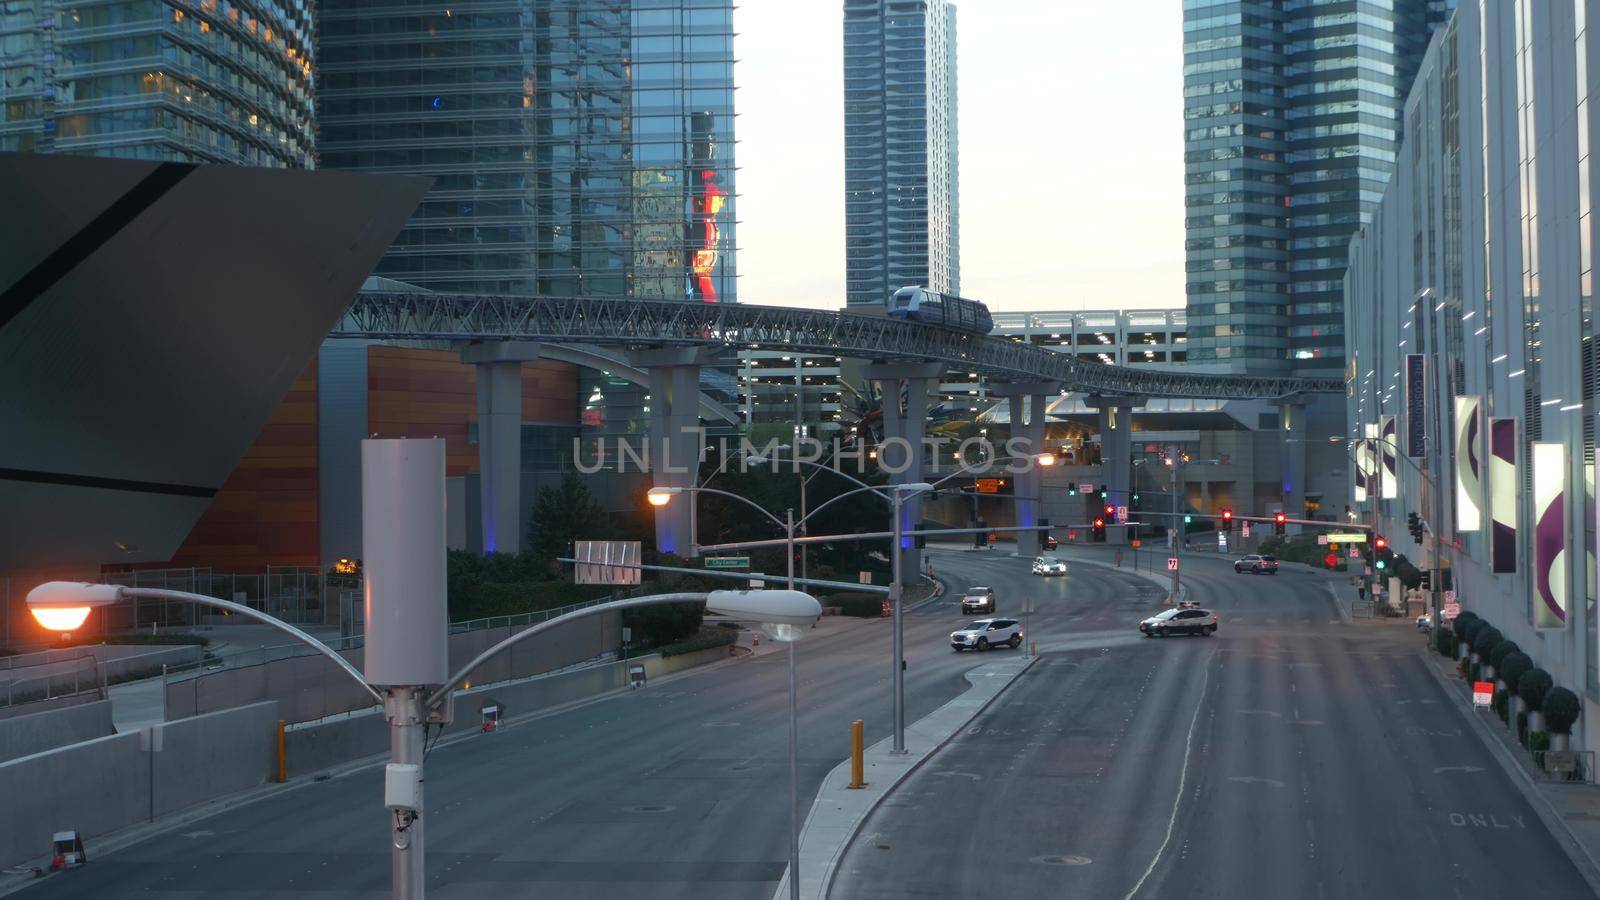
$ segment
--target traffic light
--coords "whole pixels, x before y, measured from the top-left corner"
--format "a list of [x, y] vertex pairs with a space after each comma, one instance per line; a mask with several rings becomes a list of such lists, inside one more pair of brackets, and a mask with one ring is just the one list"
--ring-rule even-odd
[[1193, 518], [1191, 514], [1185, 514], [1183, 518], [1183, 522], [1185, 526], [1192, 524]]
[[1282, 512], [1275, 513], [1274, 519], [1275, 533], [1279, 535], [1285, 534], [1286, 524], [1287, 519], [1286, 514]]
[[1231, 527], [1233, 519], [1233, 510], [1225, 508], [1223, 509], [1221, 514], [1224, 527], [1225, 530], [1231, 530]]
[[1077, 488], [1075, 484], [1069, 484], [1068, 489], [1068, 496], [1073, 497], [1077, 496]]
[[1107, 519], [1114, 518], [1116, 510], [1114, 505], [1108, 503], [1104, 507], [1104, 514]]
[[1421, 579], [1420, 584], [1421, 589], [1426, 591], [1431, 589], [1431, 571], [1427, 570], [1422, 570], [1420, 574]]
[[1140, 502], [1140, 495], [1137, 491], [1131, 494], [1130, 509], [1138, 509]]
[[1415, 511], [1408, 513], [1408, 528], [1413, 538], [1414, 542], [1419, 545], [1423, 543], [1424, 525], [1419, 515]]
[[1105, 519], [1097, 517], [1093, 521], [1093, 540], [1096, 542], [1104, 542], [1106, 539]]
[[1102, 484], [1099, 490], [1099, 496], [1101, 500], [1105, 500], [1108, 496], [1108, 490], [1106, 485]]
[[1386, 538], [1380, 535], [1374, 537], [1373, 545], [1376, 551], [1383, 551], [1388, 549], [1388, 542]]

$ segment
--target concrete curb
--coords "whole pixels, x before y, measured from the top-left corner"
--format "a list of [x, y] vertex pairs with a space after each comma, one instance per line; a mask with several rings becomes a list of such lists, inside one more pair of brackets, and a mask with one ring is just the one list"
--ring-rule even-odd
[[[865, 750], [864, 766], [868, 780], [865, 789], [848, 789], [850, 760], [844, 760], [825, 777], [802, 828], [800, 854], [802, 896], [825, 900], [841, 859], [867, 817], [898, 786], [979, 715], [1040, 657], [1035, 656], [978, 666], [964, 674], [973, 687], [906, 728], [906, 755], [891, 756], [892, 739], [887, 737]], [[787, 900], [791, 874], [787, 869], [773, 892], [773, 900]]]
[[[1144, 570], [1135, 570], [1125, 567], [1120, 567], [1112, 563], [1107, 563], [1074, 557], [1069, 557], [1069, 561], [1076, 563], [1124, 573], [1136, 577], [1142, 578], [1158, 585], [1164, 589], [1170, 588], [1170, 578], [1166, 576]], [[1189, 593], [1189, 586], [1180, 579], [1179, 590], [1179, 601], [1186, 600]]]
[[1424, 649], [1420, 654], [1422, 664], [1432, 675], [1457, 708], [1463, 710], [1480, 740], [1491, 747], [1494, 756], [1580, 873], [1596, 896], [1600, 896], [1600, 859], [1582, 843], [1521, 763], [1473, 708], [1462, 694], [1440, 671], [1430, 651]]
[[1325, 584], [1324, 587], [1327, 591], [1330, 601], [1343, 623], [1347, 625], [1353, 625], [1354, 623], [1352, 614], [1346, 605], [1339, 600], [1336, 588], [1331, 584]]

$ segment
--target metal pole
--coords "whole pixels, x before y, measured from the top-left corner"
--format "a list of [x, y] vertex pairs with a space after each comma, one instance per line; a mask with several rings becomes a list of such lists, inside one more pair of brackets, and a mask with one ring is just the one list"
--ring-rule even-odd
[[[789, 853], [789, 880], [791, 900], [800, 900], [799, 875], [799, 810], [797, 744], [797, 707], [796, 640], [789, 640], [788, 645], [788, 686], [789, 738], [788, 747], [790, 842]], [[788, 589], [794, 590], [795, 521], [793, 508], [786, 509], [786, 533], [789, 540], [787, 553], [788, 561]]]
[[1441, 593], [1442, 589], [1441, 568], [1442, 539], [1444, 530], [1443, 481], [1443, 458], [1444, 446], [1442, 428], [1442, 385], [1439, 380], [1439, 355], [1437, 313], [1429, 318], [1433, 321], [1434, 342], [1430, 348], [1430, 368], [1433, 374], [1433, 429], [1434, 439], [1430, 461], [1433, 470], [1430, 488], [1433, 494], [1434, 522], [1432, 568], [1429, 597], [1431, 630], [1436, 647], [1442, 624]]
[[[423, 786], [419, 784], [416, 815], [407, 821], [404, 814], [388, 811], [392, 832], [392, 895], [395, 900], [422, 900], [425, 894], [424, 851]], [[391, 763], [423, 766], [426, 714], [424, 706], [425, 689], [414, 687], [391, 687], [386, 690], [385, 711], [391, 728]]]
[[[1181, 454], [1175, 448], [1171, 459], [1172, 465], [1172, 554], [1174, 559], [1178, 559], [1183, 541], [1186, 535], [1186, 529], [1183, 524], [1178, 497], [1179, 485], [1179, 469], [1181, 461]], [[1171, 579], [1171, 588], [1169, 601], [1173, 606], [1178, 603], [1180, 596], [1180, 567], [1173, 567]]]
[[893, 501], [893, 541], [891, 557], [892, 577], [890, 598], [892, 606], [893, 701], [894, 725], [892, 753], [898, 755], [906, 753], [904, 734], [905, 721], [904, 710], [904, 679], [902, 602], [903, 598], [902, 575], [902, 506], [905, 492], [896, 489]]
[[[802, 476], [800, 483], [800, 509], [802, 522], [804, 523], [807, 509], [806, 488], [811, 476]], [[802, 544], [800, 548], [801, 556], [801, 579], [808, 578], [807, 569], [808, 546]], [[801, 530], [802, 534], [808, 534], [808, 525], [802, 523]], [[793, 589], [792, 583], [789, 589]]]

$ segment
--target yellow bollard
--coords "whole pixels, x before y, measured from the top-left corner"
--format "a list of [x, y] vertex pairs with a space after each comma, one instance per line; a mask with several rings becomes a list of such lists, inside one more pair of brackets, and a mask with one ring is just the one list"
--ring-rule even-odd
[[851, 724], [852, 738], [852, 750], [851, 783], [847, 786], [851, 789], [860, 789], [865, 787], [864, 774], [864, 721], [856, 720]]
[[278, 720], [276, 731], [277, 768], [277, 783], [283, 783], [287, 782], [286, 761], [286, 753], [285, 720]]

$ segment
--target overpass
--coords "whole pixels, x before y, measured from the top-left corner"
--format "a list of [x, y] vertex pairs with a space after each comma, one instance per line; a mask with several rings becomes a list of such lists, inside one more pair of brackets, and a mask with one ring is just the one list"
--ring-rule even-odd
[[[500, 535], [519, 535], [520, 423], [520, 363], [553, 348], [581, 345], [617, 348], [632, 367], [646, 374], [652, 410], [648, 450], [656, 485], [689, 487], [701, 453], [699, 371], [725, 350], [754, 349], [865, 359], [864, 378], [880, 383], [884, 397], [906, 397], [900, 404], [884, 404], [885, 439], [902, 438], [905, 447], [885, 444], [883, 463], [904, 470], [891, 480], [913, 482], [922, 480], [928, 389], [948, 369], [985, 376], [1012, 405], [1012, 434], [1038, 447], [1043, 444], [1046, 404], [1053, 395], [1081, 391], [1101, 412], [1101, 432], [1108, 490], [1125, 494], [1130, 471], [1132, 410], [1149, 398], [1264, 399], [1282, 403], [1285, 423], [1306, 394], [1345, 392], [1343, 379], [1232, 375], [1124, 367], [1093, 363], [1018, 341], [861, 313], [750, 305], [641, 300], [632, 298], [465, 295], [416, 291], [368, 290], [360, 292], [329, 336], [378, 340], [447, 341], [461, 347], [463, 360], [479, 365], [479, 448], [485, 549], [498, 549]], [[688, 503], [657, 509], [657, 545], [662, 551], [691, 555]], [[1039, 474], [1034, 470], [1017, 477], [1018, 498], [1038, 498]], [[1018, 499], [1018, 525], [1036, 524], [1037, 500]], [[920, 502], [908, 502], [903, 510], [904, 526], [911, 530], [920, 517]], [[1292, 482], [1299, 485], [1304, 466], [1304, 443], [1284, 444], [1300, 463]], [[905, 573], [919, 572], [916, 550], [902, 547]], [[1019, 553], [1037, 553], [1038, 534], [1024, 531]]]

